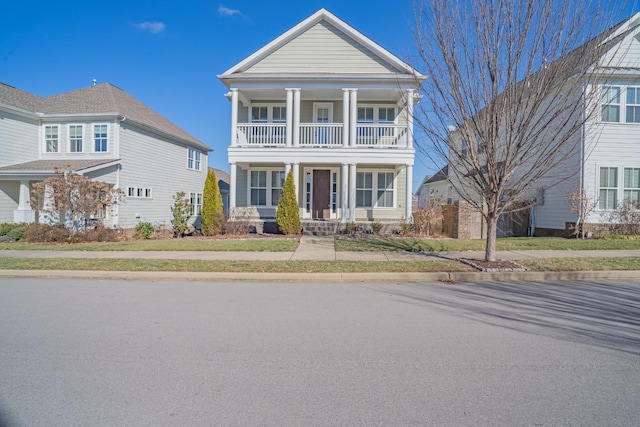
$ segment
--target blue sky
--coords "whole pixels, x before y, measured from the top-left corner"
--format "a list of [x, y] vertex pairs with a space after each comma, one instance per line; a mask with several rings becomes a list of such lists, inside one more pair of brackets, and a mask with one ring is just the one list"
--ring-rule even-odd
[[[49, 96], [89, 86], [94, 78], [100, 83], [109, 82], [124, 90], [210, 146], [215, 150], [210, 157], [209, 165], [228, 171], [226, 150], [230, 136], [230, 103], [222, 96], [227, 90], [215, 75], [220, 74], [321, 8], [324, 7], [401, 58], [406, 59], [413, 43], [410, 25], [412, 17], [411, 0], [401, 0], [392, 5], [387, 1], [373, 0], [364, 2], [299, 0], [274, 2], [254, 1], [199, 1], [189, 0], [131, 1], [127, 2], [38, 0], [5, 2], [0, 19], [0, 81], [26, 91], [42, 96]], [[416, 159], [415, 181], [419, 184], [427, 169]]]

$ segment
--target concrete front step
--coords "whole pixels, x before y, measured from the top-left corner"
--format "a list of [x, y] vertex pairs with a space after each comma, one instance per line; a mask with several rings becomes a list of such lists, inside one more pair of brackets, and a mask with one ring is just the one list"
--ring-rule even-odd
[[301, 223], [303, 231], [303, 235], [312, 236], [332, 236], [338, 233], [338, 229], [339, 223], [335, 222], [313, 221], [302, 221]]

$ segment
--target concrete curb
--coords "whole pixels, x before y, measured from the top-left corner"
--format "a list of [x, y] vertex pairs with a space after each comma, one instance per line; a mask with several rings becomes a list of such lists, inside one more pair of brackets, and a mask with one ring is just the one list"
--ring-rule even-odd
[[250, 273], [215, 272], [144, 272], [112, 271], [27, 270], [0, 270], [0, 278], [40, 278], [63, 279], [124, 280], [170, 281], [249, 282], [329, 283], [403, 283], [454, 282], [524, 281], [565, 281], [605, 279], [614, 280], [640, 279], [640, 270], [594, 271], [554, 272], [443, 272], [421, 273]]

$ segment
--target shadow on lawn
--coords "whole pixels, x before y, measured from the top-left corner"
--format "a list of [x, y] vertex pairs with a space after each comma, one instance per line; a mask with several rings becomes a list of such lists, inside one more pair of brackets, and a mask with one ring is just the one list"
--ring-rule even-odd
[[553, 283], [521, 282], [513, 284], [493, 282], [475, 285], [467, 284], [433, 288], [416, 287], [407, 292], [397, 291], [397, 295], [405, 297], [416, 303], [423, 304], [445, 312], [488, 324], [539, 335], [640, 355], [640, 287], [638, 283], [607, 282], [561, 282]]
[[[444, 250], [444, 246], [436, 240], [431, 241], [431, 240], [416, 238], [371, 238], [359, 243], [366, 245], [366, 251], [386, 251], [409, 252], [436, 252]], [[354, 248], [350, 248], [346, 250], [354, 250]], [[347, 238], [344, 242], [348, 242]]]

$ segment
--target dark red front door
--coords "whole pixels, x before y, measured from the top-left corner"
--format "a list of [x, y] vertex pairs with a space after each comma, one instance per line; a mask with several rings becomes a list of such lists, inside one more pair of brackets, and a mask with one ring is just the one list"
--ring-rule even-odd
[[313, 184], [312, 217], [315, 219], [330, 219], [330, 214], [329, 204], [330, 200], [330, 170], [313, 170]]

